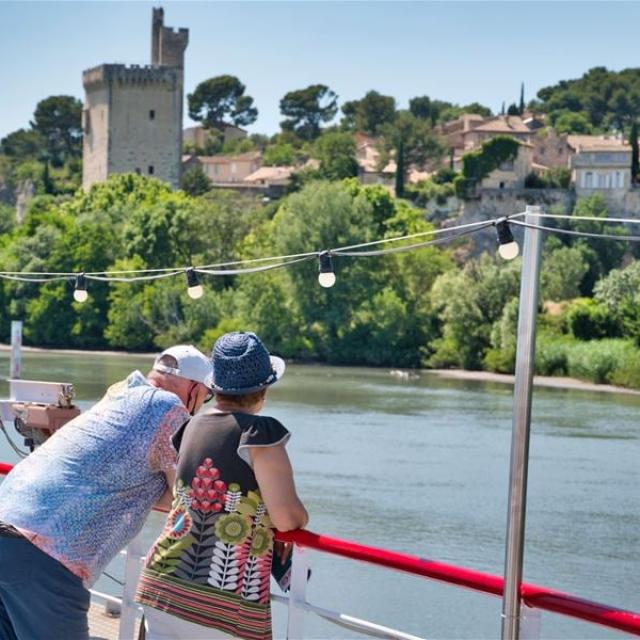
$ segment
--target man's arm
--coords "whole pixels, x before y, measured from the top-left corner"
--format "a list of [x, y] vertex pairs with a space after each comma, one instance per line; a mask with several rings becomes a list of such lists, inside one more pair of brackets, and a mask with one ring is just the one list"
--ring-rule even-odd
[[153, 508], [159, 510], [167, 512], [170, 511], [173, 500], [174, 499], [173, 490], [176, 478], [176, 472], [174, 467], [165, 469], [164, 473], [167, 485], [167, 489], [155, 504]]
[[308, 513], [296, 493], [292, 468], [284, 444], [266, 447], [249, 447], [254, 472], [265, 504], [270, 517], [275, 527], [281, 531], [285, 531], [305, 527], [308, 521]]

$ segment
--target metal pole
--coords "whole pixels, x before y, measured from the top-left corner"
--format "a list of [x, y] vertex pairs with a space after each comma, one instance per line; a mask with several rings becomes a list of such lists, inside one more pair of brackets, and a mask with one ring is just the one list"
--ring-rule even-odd
[[11, 348], [10, 371], [10, 379], [19, 379], [21, 376], [21, 357], [22, 335], [22, 328], [23, 324], [22, 321], [11, 321]]
[[[508, 511], [506, 538], [504, 590], [502, 616], [502, 640], [519, 640], [520, 588], [522, 577], [526, 506], [526, 496], [532, 391], [535, 355], [535, 342], [542, 232], [535, 229], [526, 228], [525, 232], [520, 293], [515, 374]], [[540, 219], [531, 214], [541, 213], [541, 207], [527, 206], [525, 220], [529, 223], [536, 223]]]
[[286, 636], [287, 640], [301, 640], [304, 636], [304, 625], [306, 598], [306, 592], [308, 576], [308, 553], [307, 549], [295, 543], [293, 549], [291, 582], [290, 585], [288, 619]]

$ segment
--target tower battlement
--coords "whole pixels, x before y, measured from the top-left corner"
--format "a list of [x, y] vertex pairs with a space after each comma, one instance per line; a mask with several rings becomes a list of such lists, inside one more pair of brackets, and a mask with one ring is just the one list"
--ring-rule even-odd
[[175, 88], [178, 81], [176, 68], [151, 65], [145, 65], [103, 64], [83, 72], [83, 85], [86, 91], [94, 90], [115, 83], [130, 85], [164, 85], [168, 88]]

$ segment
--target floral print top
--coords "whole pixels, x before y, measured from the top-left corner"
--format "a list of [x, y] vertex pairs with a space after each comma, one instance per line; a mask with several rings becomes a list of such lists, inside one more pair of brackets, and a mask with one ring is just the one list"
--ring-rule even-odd
[[249, 447], [273, 446], [286, 443], [290, 434], [281, 423], [272, 418], [240, 413], [222, 413], [213, 409], [197, 416], [173, 438], [179, 452], [174, 502], [163, 532], [149, 552], [138, 588], [137, 599], [141, 603], [172, 614], [194, 623], [220, 630], [237, 637], [255, 640], [271, 639], [271, 621], [269, 591], [274, 536], [272, 524], [261, 497], [248, 452]]
[[125, 380], [113, 385], [98, 403], [65, 425], [42, 445], [17, 465], [0, 485], [0, 520], [16, 527], [34, 544], [82, 579], [87, 588], [92, 585], [108, 563], [139, 531], [152, 507], [167, 488], [164, 471], [175, 466], [176, 456], [170, 437], [190, 418], [189, 414], [177, 395], [151, 385], [141, 372], [135, 371]]

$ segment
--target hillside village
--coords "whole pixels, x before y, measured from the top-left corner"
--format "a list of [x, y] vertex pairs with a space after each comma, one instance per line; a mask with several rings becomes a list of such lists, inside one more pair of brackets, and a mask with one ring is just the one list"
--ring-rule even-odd
[[[317, 128], [315, 137], [338, 136], [339, 153], [347, 156], [339, 173], [330, 178], [356, 176], [363, 185], [378, 184], [424, 208], [428, 219], [437, 220], [461, 216], [474, 218], [490, 215], [505, 215], [523, 209], [526, 204], [560, 205], [568, 210], [581, 197], [599, 193], [619, 213], [634, 213], [640, 206], [640, 198], [635, 187], [632, 146], [616, 127], [598, 134], [570, 131], [558, 133], [547, 113], [525, 106], [523, 85], [520, 106], [510, 105], [508, 112], [493, 116], [487, 108], [474, 104], [476, 113], [457, 107], [447, 110], [456, 117], [432, 119], [429, 127], [411, 135], [427, 138], [433, 149], [398, 163], [390, 124], [396, 112], [395, 101], [372, 90], [361, 100], [341, 105], [345, 116], [340, 124]], [[184, 69], [189, 30], [166, 27], [163, 9], [153, 9], [150, 65], [104, 64], [83, 73], [84, 98], [81, 129], [76, 136], [82, 147], [82, 185], [85, 190], [117, 173], [133, 172], [166, 181], [174, 188], [190, 188], [186, 175], [196, 179], [197, 189], [230, 189], [274, 200], [292, 191], [309, 179], [327, 177], [313, 140], [290, 128], [271, 138], [247, 132], [230, 113], [204, 124], [183, 129]], [[0, 200], [15, 206], [18, 221], [22, 219], [30, 198], [42, 189], [37, 176], [24, 171], [0, 181]], [[506, 137], [518, 142], [517, 151], [508, 153], [480, 176], [466, 176], [465, 159], [471, 154], [480, 154], [493, 139]], [[376, 100], [390, 111], [367, 130], [358, 129], [358, 117], [349, 119], [360, 106], [370, 109]], [[13, 140], [22, 130], [3, 139], [2, 150], [10, 159], [13, 152]], [[284, 163], [276, 152], [287, 147]], [[334, 95], [331, 117], [338, 109]], [[418, 120], [412, 107], [408, 116]]]

